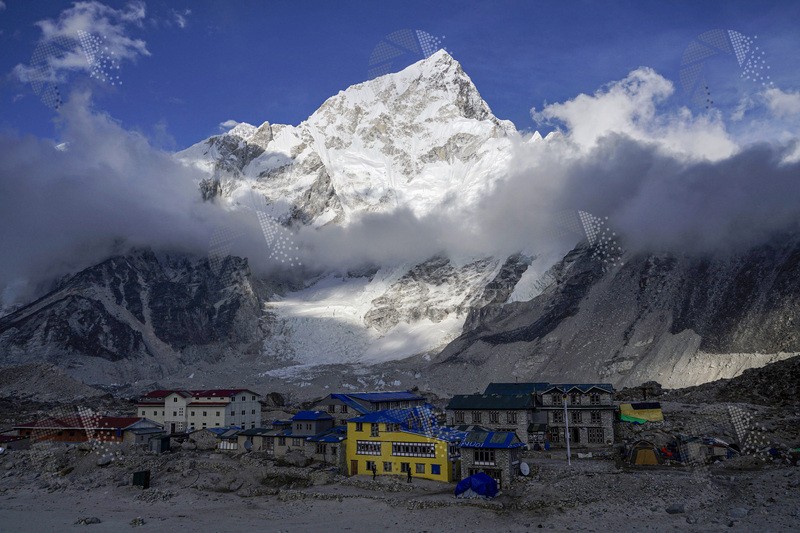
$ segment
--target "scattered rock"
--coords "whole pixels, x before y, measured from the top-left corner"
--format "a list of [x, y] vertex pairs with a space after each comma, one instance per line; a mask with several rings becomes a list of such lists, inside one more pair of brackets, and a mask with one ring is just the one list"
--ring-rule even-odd
[[97, 459], [96, 464], [101, 467], [104, 467], [110, 464], [113, 460], [112, 456], [108, 455], [104, 455]]
[[750, 509], [741, 507], [737, 508], [734, 508], [730, 510], [728, 514], [730, 518], [739, 519], [744, 518], [748, 516], [750, 512]]
[[137, 517], [130, 521], [130, 526], [135, 527], [143, 525], [146, 523], [141, 517]]
[[96, 517], [85, 517], [77, 520], [74, 524], [77, 525], [84, 525], [97, 524], [102, 523], [100, 519]]
[[680, 504], [676, 503], [669, 506], [665, 509], [668, 514], [680, 514], [685, 513], [685, 505], [681, 503]]

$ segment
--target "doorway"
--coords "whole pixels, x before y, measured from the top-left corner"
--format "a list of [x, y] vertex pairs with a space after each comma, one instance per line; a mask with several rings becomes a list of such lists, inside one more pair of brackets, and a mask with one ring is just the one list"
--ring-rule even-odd
[[358, 461], [356, 460], [351, 460], [351, 475], [358, 475]]

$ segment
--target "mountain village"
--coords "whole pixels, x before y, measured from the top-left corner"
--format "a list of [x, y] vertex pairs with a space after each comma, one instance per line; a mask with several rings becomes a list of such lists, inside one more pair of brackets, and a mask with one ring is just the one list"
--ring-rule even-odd
[[[153, 390], [136, 399], [134, 412], [107, 416], [82, 407], [42, 416], [4, 431], [0, 439], [6, 450], [21, 450], [62, 444], [103, 447], [97, 465], [108, 465], [116, 454], [132, 448], [151, 454], [197, 451], [257, 455], [265, 460], [307, 468], [325, 468], [336, 474], [347, 476], [398, 476], [410, 483], [417, 478], [458, 485], [456, 495], [492, 497], [530, 474], [539, 459], [562, 459], [565, 469], [574, 461], [605, 460], [632, 467], [697, 466], [758, 453], [796, 466], [800, 451], [769, 445], [761, 449], [742, 431], [734, 443], [710, 434], [672, 434], [662, 430], [664, 416], [659, 401], [648, 401], [648, 386], [641, 387], [642, 401], [619, 400], [613, 385], [605, 383], [554, 384], [542, 383], [491, 383], [482, 394], [458, 395], [438, 401], [438, 408], [417, 391], [394, 391], [333, 393], [300, 406], [281, 418], [263, 419], [264, 396], [246, 388], [199, 390]], [[470, 490], [481, 478], [487, 481], [478, 492]], [[644, 427], [650, 430], [649, 439], [642, 437]]]

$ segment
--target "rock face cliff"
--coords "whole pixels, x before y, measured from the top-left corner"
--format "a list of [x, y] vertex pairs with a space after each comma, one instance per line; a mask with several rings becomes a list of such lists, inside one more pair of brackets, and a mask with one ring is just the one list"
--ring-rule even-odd
[[228, 258], [217, 273], [210, 268], [207, 260], [165, 255], [159, 256], [148, 249], [114, 257], [65, 279], [51, 292], [34, 302], [0, 319], [0, 344], [4, 365], [46, 361], [71, 369], [74, 374], [90, 382], [103, 383], [131, 381], [162, 376], [171, 372], [182, 372], [185, 366], [201, 361], [218, 361], [227, 354], [257, 349], [261, 336], [259, 329], [263, 291], [251, 280], [247, 261], [237, 258]]
[[737, 375], [747, 368], [758, 367], [800, 353], [800, 238], [784, 236], [764, 245], [724, 257], [709, 258], [655, 254], [643, 254], [627, 257], [623, 266], [604, 272], [588, 246], [577, 247], [549, 272], [549, 286], [531, 301], [487, 305], [478, 311], [463, 334], [444, 349], [435, 361], [436, 373], [464, 365], [486, 366], [509, 377], [572, 380], [607, 380], [620, 385], [633, 385], [653, 379], [669, 387], [687, 386]]

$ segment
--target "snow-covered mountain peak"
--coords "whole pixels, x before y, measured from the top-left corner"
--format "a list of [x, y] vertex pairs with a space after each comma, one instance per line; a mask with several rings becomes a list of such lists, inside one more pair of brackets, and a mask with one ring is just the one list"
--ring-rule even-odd
[[209, 173], [209, 179], [223, 185], [205, 185], [204, 196], [219, 194], [235, 199], [243, 192], [253, 190], [263, 195], [275, 216], [318, 226], [333, 222], [346, 224], [363, 213], [407, 208], [419, 215], [425, 215], [454, 197], [463, 206], [474, 205], [496, 181], [506, 175], [512, 144], [520, 136], [511, 122], [497, 119], [459, 63], [444, 50], [398, 71], [350, 87], [329, 98], [305, 121], [296, 126], [271, 125], [268, 121], [257, 127], [242, 122], [225, 134], [213, 137], [177, 154], [180, 159]]

